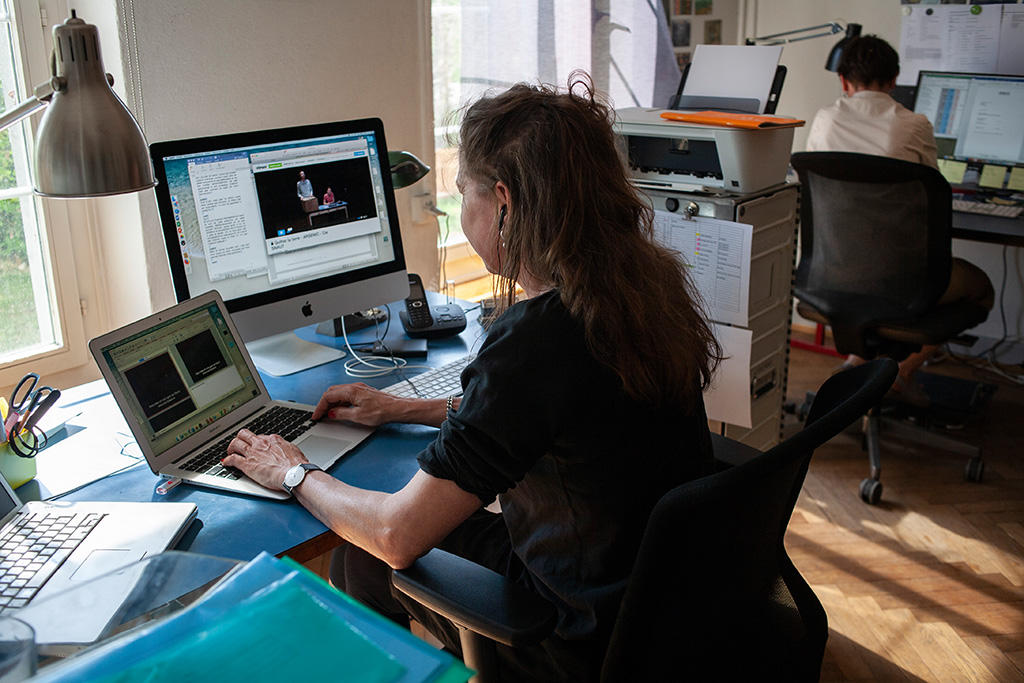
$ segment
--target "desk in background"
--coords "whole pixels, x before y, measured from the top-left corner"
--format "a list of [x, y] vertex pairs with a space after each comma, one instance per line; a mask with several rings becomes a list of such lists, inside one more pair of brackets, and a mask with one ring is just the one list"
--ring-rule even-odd
[[982, 242], [1001, 244], [1019, 247], [1024, 246], [1024, 215], [1014, 219], [962, 212], [952, 211], [952, 234], [953, 238]]
[[[138, 501], [182, 501], [195, 503], [198, 508], [197, 520], [176, 549], [239, 560], [250, 560], [262, 551], [279, 556], [286, 554], [299, 562], [305, 562], [339, 545], [338, 537], [294, 500], [274, 501], [182, 484], [163, 497], [155, 493], [155, 488], [162, 480], [144, 463], [126, 471], [101, 479], [65, 496], [61, 500]], [[416, 455], [436, 437], [437, 429], [418, 425], [390, 424], [380, 427], [375, 433], [328, 470], [333, 476], [357, 487], [389, 492], [397, 491], [409, 481], [418, 469]], [[345, 375], [342, 359], [285, 377], [262, 376], [272, 398], [316, 404], [325, 388], [333, 384], [362, 381], [381, 388], [398, 380], [397, 374], [366, 380], [356, 380]], [[483, 336], [477, 309], [467, 312], [467, 329], [455, 338], [429, 341], [429, 358], [414, 363], [440, 366], [476, 349]], [[343, 340], [315, 334], [315, 325], [297, 331], [302, 338], [343, 348]], [[393, 319], [388, 338], [403, 334], [396, 315], [402, 304], [398, 302], [390, 306]], [[352, 344], [373, 341], [373, 328], [349, 334]], [[32, 489], [31, 481], [17, 491], [21, 496]], [[86, 418], [89, 413], [89, 401], [80, 405]], [[431, 303], [438, 303], [442, 297], [430, 293]]]
[[[1024, 248], [1024, 215], [1016, 218], [1007, 218], [953, 211], [952, 218], [952, 237], [963, 242], [953, 245], [953, 255], [964, 259], [988, 273], [997, 294], [994, 308], [985, 322], [966, 332], [978, 338], [972, 347], [963, 350], [968, 356], [984, 355], [997, 344], [1004, 334], [1001, 320], [1004, 314], [1007, 321], [1019, 321], [1024, 313], [1024, 299], [1020, 285], [1019, 263], [1023, 255], [1012, 248], [1007, 255], [999, 246]], [[1015, 365], [1024, 363], [1024, 345], [1012, 340], [1018, 333], [1012, 326], [1006, 331], [1010, 339], [998, 345], [998, 362]], [[1008, 278], [1004, 289], [1003, 278]]]

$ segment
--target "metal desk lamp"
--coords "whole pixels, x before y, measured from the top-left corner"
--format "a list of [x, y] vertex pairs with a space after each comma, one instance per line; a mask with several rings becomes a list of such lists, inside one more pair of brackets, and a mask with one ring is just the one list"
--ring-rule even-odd
[[54, 49], [51, 58], [51, 79], [35, 88], [34, 95], [0, 118], [0, 131], [48, 105], [36, 135], [34, 192], [40, 196], [58, 198], [94, 197], [142, 191], [156, 185], [144, 135], [135, 119], [111, 88], [114, 78], [104, 72], [96, 26], [83, 22], [72, 9], [70, 18], [53, 28]]
[[[746, 45], [778, 45], [831, 35], [845, 31], [844, 37], [832, 47], [827, 58], [825, 66], [826, 70], [833, 72], [837, 71], [839, 62], [846, 45], [854, 38], [860, 36], [862, 27], [860, 24], [850, 23], [844, 26], [838, 19], [828, 23], [805, 28], [796, 29], [770, 35], [745, 39]], [[810, 33], [814, 31], [821, 31], [816, 33]], [[808, 33], [810, 35], [798, 35]]]

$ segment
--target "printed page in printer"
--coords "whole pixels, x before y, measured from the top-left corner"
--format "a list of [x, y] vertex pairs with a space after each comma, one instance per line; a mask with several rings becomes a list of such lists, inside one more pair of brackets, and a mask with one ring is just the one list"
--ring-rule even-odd
[[[777, 67], [782, 51], [782, 46], [701, 45], [697, 45], [681, 97], [713, 98], [756, 99], [758, 103], [756, 114], [764, 113]], [[715, 109], [719, 107], [710, 104], [696, 107], [700, 109]], [[690, 109], [694, 107], [685, 106], [681, 99], [680, 108]]]

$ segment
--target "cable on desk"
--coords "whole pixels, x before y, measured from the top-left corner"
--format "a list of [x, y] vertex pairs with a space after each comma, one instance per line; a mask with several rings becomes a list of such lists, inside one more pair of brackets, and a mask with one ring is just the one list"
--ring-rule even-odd
[[[360, 357], [350, 344], [345, 327], [343, 316], [342, 319], [341, 327], [343, 338], [347, 349], [351, 357], [344, 362], [345, 371], [349, 376], [359, 378], [372, 378], [384, 376], [407, 367], [428, 367], [430, 366], [409, 365], [406, 359], [391, 355], [387, 357], [373, 357], [375, 363]], [[388, 323], [389, 327], [391, 316], [390, 307], [386, 305]], [[377, 334], [377, 342], [387, 348], [386, 344], [381, 337]]]

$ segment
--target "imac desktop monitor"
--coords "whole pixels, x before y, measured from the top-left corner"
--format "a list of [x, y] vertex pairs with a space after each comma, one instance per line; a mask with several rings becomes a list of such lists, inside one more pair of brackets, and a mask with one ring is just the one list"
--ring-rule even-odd
[[344, 356], [342, 350], [302, 341], [291, 330], [406, 297], [408, 285], [382, 122], [378, 119], [358, 120], [156, 143], [149, 146], [158, 181], [157, 198], [175, 293], [179, 302], [212, 289], [219, 291], [258, 368], [278, 376]]
[[932, 124], [938, 150], [940, 169], [952, 185], [974, 187], [983, 191], [1010, 192], [1024, 190], [1024, 76], [920, 71], [913, 110], [925, 115]]

